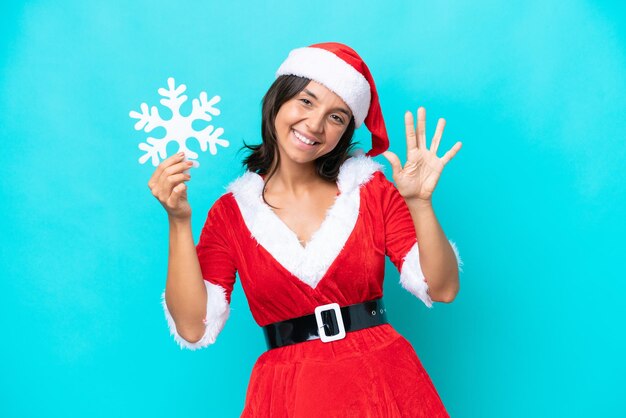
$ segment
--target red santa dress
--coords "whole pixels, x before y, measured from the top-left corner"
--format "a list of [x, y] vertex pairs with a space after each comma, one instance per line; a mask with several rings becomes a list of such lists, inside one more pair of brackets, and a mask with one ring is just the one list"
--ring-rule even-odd
[[[254, 319], [260, 326], [313, 313], [316, 306], [337, 302], [341, 307], [382, 297], [386, 254], [400, 273], [400, 284], [432, 308], [427, 282], [420, 268], [417, 239], [408, 207], [395, 187], [382, 173], [382, 166], [367, 156], [350, 157], [341, 167], [337, 183], [339, 191], [323, 222], [304, 248], [297, 237], [262, 200], [263, 177], [249, 170], [231, 183], [210, 209], [196, 248], [208, 295], [205, 335], [195, 344], [185, 340], [178, 334], [162, 293], [162, 304], [171, 333], [182, 348], [195, 349], [214, 343], [229, 316], [231, 295], [237, 271]], [[345, 334], [346, 338], [326, 343], [317, 339], [269, 350], [260, 355], [252, 370], [242, 417], [448, 417], [443, 403], [411, 344], [388, 323]], [[451, 242], [458, 264], [462, 264], [455, 245]]]

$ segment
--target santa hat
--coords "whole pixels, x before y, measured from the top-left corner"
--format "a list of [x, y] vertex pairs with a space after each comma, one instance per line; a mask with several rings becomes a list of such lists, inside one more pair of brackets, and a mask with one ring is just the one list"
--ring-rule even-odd
[[365, 63], [353, 49], [344, 44], [333, 42], [326, 42], [312, 45], [292, 50], [276, 72], [276, 77], [283, 75], [294, 75], [311, 79], [323, 85], [341, 97], [350, 108], [354, 116], [357, 129], [364, 122], [372, 136], [372, 149], [365, 154], [371, 157], [382, 153], [390, 146], [376, 88], [371, 74]]

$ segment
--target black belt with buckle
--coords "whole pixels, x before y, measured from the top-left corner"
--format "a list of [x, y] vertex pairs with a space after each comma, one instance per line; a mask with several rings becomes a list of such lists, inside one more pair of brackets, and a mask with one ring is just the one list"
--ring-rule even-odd
[[316, 307], [314, 314], [307, 315], [270, 324], [263, 327], [268, 349], [276, 348], [297, 343], [317, 339], [321, 339], [323, 343], [345, 338], [346, 332], [354, 331], [387, 323], [386, 311], [381, 298], [343, 307], [333, 303]]

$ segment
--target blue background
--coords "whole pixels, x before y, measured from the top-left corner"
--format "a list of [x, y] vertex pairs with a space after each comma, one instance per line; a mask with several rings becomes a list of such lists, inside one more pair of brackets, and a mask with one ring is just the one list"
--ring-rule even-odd
[[[145, 102], [156, 106], [169, 76], [186, 85], [190, 100], [202, 91], [223, 97], [214, 124], [223, 127], [231, 145], [214, 156], [203, 152], [189, 188], [196, 241], [209, 208], [228, 182], [241, 173], [241, 144], [260, 142], [260, 101], [290, 48], [335, 40], [352, 46], [366, 60], [375, 78], [394, 151], [405, 161], [403, 112], [426, 106], [429, 140], [439, 116], [448, 119], [439, 156], [459, 140], [464, 146], [444, 170], [434, 196], [435, 211], [448, 237], [457, 243], [464, 264], [460, 292], [452, 304], [436, 304], [431, 311], [398, 285], [398, 272], [388, 261], [385, 293], [391, 322], [414, 346], [452, 417], [626, 416], [624, 382], [626, 346], [623, 261], [625, 224], [626, 93], [625, 14], [618, 2], [550, 1], [499, 2], [482, 0], [471, 2], [317, 2], [306, 8], [295, 2], [122, 2], [91, 3], [64, 1], [2, 2], [0, 31], [1, 239], [0, 324], [0, 415], [4, 417], [205, 416], [235, 417], [241, 412], [252, 365], [265, 348], [261, 330], [253, 321], [239, 282], [234, 289], [231, 316], [216, 344], [200, 351], [181, 351], [169, 335], [160, 302], [167, 270], [168, 228], [166, 213], [146, 187], [154, 166], [138, 164], [139, 144], [147, 137], [127, 114]], [[369, 136], [363, 127], [356, 136], [364, 144]], [[379, 155], [389, 177], [391, 166]]]

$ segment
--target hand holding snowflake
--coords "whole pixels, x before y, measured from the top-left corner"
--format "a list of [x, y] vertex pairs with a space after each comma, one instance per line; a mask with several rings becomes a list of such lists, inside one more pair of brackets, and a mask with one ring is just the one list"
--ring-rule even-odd
[[162, 88], [158, 90], [159, 94], [164, 97], [159, 103], [171, 110], [173, 116], [168, 120], [164, 120], [160, 117], [157, 107], [153, 105], [150, 110], [145, 102], [141, 104], [141, 113], [133, 111], [129, 113], [130, 118], [139, 119], [135, 126], [136, 130], [144, 130], [147, 134], [157, 127], [165, 127], [166, 133], [163, 138], [148, 137], [145, 143], [139, 144], [139, 148], [146, 153], [139, 158], [139, 164], [143, 164], [150, 158], [154, 167], [158, 166], [160, 161], [167, 159], [166, 147], [169, 142], [174, 141], [179, 144], [178, 152], [183, 152], [188, 159], [193, 160], [194, 166], [200, 166], [196, 160], [199, 155], [186, 147], [186, 141], [190, 138], [196, 138], [202, 151], [209, 150], [212, 155], [217, 155], [217, 145], [228, 147], [229, 141], [219, 136], [223, 134], [224, 129], [220, 127], [216, 129], [212, 124], [197, 132], [192, 126], [194, 121], [199, 120], [210, 122], [216, 116], [220, 114], [220, 110], [213, 106], [220, 101], [220, 96], [214, 96], [208, 101], [206, 92], [201, 92], [198, 99], [193, 99], [191, 113], [186, 116], [181, 115], [180, 110], [181, 105], [187, 101], [187, 96], [182, 94], [187, 89], [183, 83], [176, 88], [174, 78], [170, 77], [168, 81], [168, 89]]
[[191, 180], [191, 175], [184, 171], [190, 168], [191, 161], [184, 160], [184, 154], [181, 152], [168, 158], [159, 165], [150, 178], [148, 185], [154, 197], [158, 200], [168, 213], [170, 222], [187, 221], [191, 218], [191, 208], [187, 196], [187, 186], [185, 182]]

